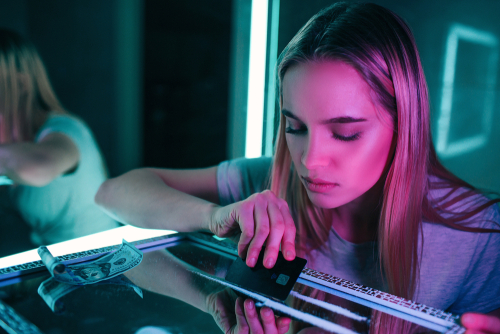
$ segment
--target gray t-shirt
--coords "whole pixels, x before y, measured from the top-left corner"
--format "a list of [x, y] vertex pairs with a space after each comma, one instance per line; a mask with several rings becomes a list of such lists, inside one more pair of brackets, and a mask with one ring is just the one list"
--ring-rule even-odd
[[[472, 233], [459, 231], [442, 225], [423, 222], [424, 244], [422, 254], [419, 281], [414, 300], [425, 305], [459, 314], [469, 311], [487, 313], [500, 307], [500, 233]], [[307, 254], [307, 267], [380, 290], [387, 291], [380, 273], [377, 242], [354, 244], [343, 239], [331, 228], [328, 242]], [[272, 159], [267, 158], [246, 159], [242, 158], [223, 162], [218, 166], [217, 177], [219, 197], [221, 205], [227, 205], [245, 199], [254, 193], [266, 190]], [[497, 228], [500, 217], [498, 207], [495, 205], [485, 210], [475, 218], [472, 227]], [[454, 204], [455, 208], [472, 204], [467, 200]], [[437, 197], [441, 195], [434, 192], [433, 196]]]
[[106, 172], [102, 156], [89, 128], [80, 120], [74, 116], [52, 114], [39, 130], [35, 138], [35, 142], [39, 141], [50, 133], [56, 132], [65, 134], [72, 140], [79, 150], [79, 163], [74, 171], [58, 177], [44, 187], [36, 187], [20, 185], [13, 186], [10, 192], [11, 199], [23, 218], [32, 228], [31, 239], [33, 243], [38, 245], [55, 243], [117, 227], [120, 225], [100, 210], [94, 202], [94, 197], [100, 185], [106, 178]]

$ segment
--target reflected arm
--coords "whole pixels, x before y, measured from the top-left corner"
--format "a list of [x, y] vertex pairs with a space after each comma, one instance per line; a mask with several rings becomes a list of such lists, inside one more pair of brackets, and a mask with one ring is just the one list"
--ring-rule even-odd
[[133, 283], [140, 287], [149, 291], [170, 297], [181, 300], [207, 313], [207, 295], [214, 293], [218, 290], [222, 290], [222, 286], [208, 280], [194, 273], [199, 271], [199, 270], [180, 260], [167, 251], [164, 250], [145, 253], [141, 265], [129, 271], [125, 274]]
[[202, 231], [208, 231], [208, 225], [214, 211], [217, 207], [218, 197], [216, 178], [217, 166], [205, 169], [189, 170], [172, 170], [147, 168], [134, 170], [118, 177], [107, 181], [102, 184], [95, 197], [95, 201], [106, 212], [115, 219], [124, 223], [146, 228], [169, 229], [181, 232]]
[[69, 137], [61, 133], [54, 132], [47, 135], [37, 143], [25, 142], [0, 145], [0, 175], [5, 175], [18, 184], [39, 187], [46, 185], [59, 176], [67, 172], [76, 167], [79, 161], [79, 152], [77, 147]]

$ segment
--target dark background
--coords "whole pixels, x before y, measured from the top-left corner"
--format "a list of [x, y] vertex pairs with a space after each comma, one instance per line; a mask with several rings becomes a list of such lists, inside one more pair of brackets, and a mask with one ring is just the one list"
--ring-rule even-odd
[[[232, 38], [235, 28], [234, 3], [250, 5], [250, 0], [177, 1], [167, 0], [72, 0], [5, 0], [0, 3], [0, 25], [16, 30], [33, 41], [41, 54], [56, 92], [65, 107], [85, 120], [93, 130], [105, 157], [112, 177], [133, 168], [143, 166], [190, 168], [209, 166], [236, 156], [229, 149], [230, 102], [234, 91], [230, 85], [233, 67], [246, 59], [230, 57], [238, 54], [238, 47]], [[441, 100], [446, 40], [451, 24], [458, 23], [500, 36], [500, 2], [495, 0], [463, 1], [413, 1], [381, 0], [375, 2], [393, 10], [407, 21], [414, 32], [429, 86], [434, 137]], [[460, 43], [455, 86], [459, 93], [454, 95], [450, 139], [463, 137], [481, 131], [480, 121], [485, 90], [483, 78], [485, 69], [484, 54], [489, 51], [474, 43]], [[493, 88], [495, 95], [491, 133], [485, 146], [463, 154], [442, 159], [445, 165], [461, 177], [477, 186], [500, 191], [500, 134], [500, 116], [499, 86], [498, 80]], [[301, 26], [315, 13], [333, 2], [321, 0], [282, 0], [281, 4], [278, 49], [279, 53]]]

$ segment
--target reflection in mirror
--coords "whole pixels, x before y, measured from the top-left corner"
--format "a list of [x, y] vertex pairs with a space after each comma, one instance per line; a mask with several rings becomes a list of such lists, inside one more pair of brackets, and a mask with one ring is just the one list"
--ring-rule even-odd
[[[408, 308], [397, 306], [385, 307], [382, 299], [370, 301], [355, 294], [343, 291], [341, 286], [315, 283], [311, 278], [311, 273], [317, 277], [326, 275], [306, 268], [286, 300], [281, 302], [251, 291], [230, 284], [223, 279], [237, 255], [231, 245], [214, 242], [213, 238], [198, 234], [178, 235], [134, 243], [144, 252], [143, 261], [136, 267], [125, 273], [101, 284], [90, 284], [82, 286], [71, 286], [67, 291], [42, 283], [51, 277], [44, 267], [23, 275], [18, 279], [5, 279], [5, 272], [0, 271], [0, 323], [3, 316], [1, 303], [8, 306], [20, 317], [33, 324], [43, 333], [145, 333], [200, 333], [243, 332], [251, 326], [252, 319], [274, 327], [276, 333], [376, 333], [459, 333], [462, 328], [455, 324], [453, 315], [432, 309], [433, 314], [427, 313], [425, 319]], [[444, 315], [453, 319], [444, 321]]]
[[28, 41], [13, 31], [0, 29], [0, 175], [13, 184], [2, 185], [0, 236], [0, 257], [44, 244], [52, 244], [116, 227], [118, 223], [109, 218], [98, 209], [92, 200], [99, 186], [106, 178], [105, 163], [91, 131], [83, 121], [66, 111], [61, 105], [52, 88], [43, 64], [34, 46]]

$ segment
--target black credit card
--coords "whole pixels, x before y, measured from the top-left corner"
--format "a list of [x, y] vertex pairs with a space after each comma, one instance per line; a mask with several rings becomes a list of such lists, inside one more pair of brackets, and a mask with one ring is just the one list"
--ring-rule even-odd
[[280, 251], [274, 268], [268, 269], [263, 266], [264, 249], [262, 249], [256, 264], [253, 268], [247, 266], [245, 262], [239, 257], [232, 263], [225, 278], [225, 280], [246, 289], [284, 301], [286, 299], [306, 264], [307, 260], [297, 257], [291, 261], [287, 261]]

